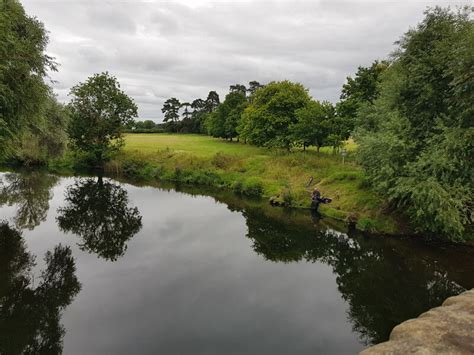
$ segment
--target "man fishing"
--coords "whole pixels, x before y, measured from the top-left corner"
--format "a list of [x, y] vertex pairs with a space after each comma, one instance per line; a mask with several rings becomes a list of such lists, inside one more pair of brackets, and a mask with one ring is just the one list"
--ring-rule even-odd
[[316, 188], [315, 187], [311, 195], [312, 202], [311, 205], [311, 209], [315, 211], [317, 211], [320, 203], [326, 204], [331, 202], [332, 200], [333, 199], [321, 197], [321, 195], [320, 191]]

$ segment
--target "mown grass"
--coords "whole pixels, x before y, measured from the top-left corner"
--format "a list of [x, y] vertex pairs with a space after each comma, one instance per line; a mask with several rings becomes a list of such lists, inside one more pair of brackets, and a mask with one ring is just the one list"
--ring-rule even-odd
[[230, 142], [199, 135], [153, 134], [130, 134], [125, 137], [126, 144], [122, 152], [105, 167], [109, 174], [134, 178], [153, 179], [199, 185], [204, 185], [230, 189], [239, 194], [273, 199], [288, 206], [305, 208], [310, 206], [310, 192], [315, 186], [319, 187], [323, 195], [333, 198], [332, 204], [321, 206], [321, 213], [339, 219], [356, 220], [360, 229], [392, 233], [396, 231], [395, 219], [384, 211], [384, 201], [365, 185], [363, 171], [354, 163], [353, 153], [356, 147], [352, 141], [345, 147], [349, 152], [344, 165], [340, 155], [332, 153], [332, 149], [324, 147], [319, 154], [313, 148], [305, 152], [298, 150], [290, 152], [256, 147], [236, 142]]

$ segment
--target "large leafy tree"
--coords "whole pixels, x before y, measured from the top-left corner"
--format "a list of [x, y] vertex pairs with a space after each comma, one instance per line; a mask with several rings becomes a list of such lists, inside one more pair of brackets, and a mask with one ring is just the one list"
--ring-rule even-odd
[[382, 74], [389, 66], [389, 61], [379, 61], [375, 60], [370, 67], [359, 67], [354, 77], [347, 77], [345, 85], [343, 85], [340, 100], [337, 105], [337, 114], [340, 119], [344, 121], [348, 132], [346, 140], [356, 125], [356, 117], [361, 106], [368, 104], [372, 104], [379, 95], [379, 84], [381, 80]]
[[66, 149], [66, 145], [68, 136], [66, 131], [69, 123], [69, 114], [67, 108], [62, 104], [57, 101], [54, 95], [50, 94], [43, 103], [38, 113], [38, 118], [35, 124], [29, 125], [29, 127], [22, 129], [14, 140], [16, 148], [14, 153], [13, 158], [25, 165], [37, 165], [45, 163], [48, 159], [60, 157]]
[[48, 42], [47, 34], [42, 23], [35, 18], [27, 15], [19, 1], [13, 0], [0, 1], [0, 160], [15, 154], [16, 148], [14, 138], [24, 131], [41, 127], [43, 107], [50, 94], [49, 89], [44, 80], [48, 70], [56, 70], [56, 65], [52, 58], [44, 53]]
[[321, 103], [312, 99], [306, 106], [296, 111], [296, 115], [297, 121], [289, 129], [295, 144], [303, 146], [304, 149], [309, 146], [316, 146], [318, 151], [326, 143], [330, 133], [332, 113], [332, 104], [325, 102]]
[[247, 104], [245, 93], [245, 90], [237, 89], [233, 91], [231, 87], [231, 91], [227, 94], [225, 99], [209, 117], [206, 123], [209, 135], [216, 137], [231, 139], [236, 137], [237, 133], [236, 129], [242, 114]]
[[457, 12], [437, 7], [426, 12], [424, 20], [415, 28], [406, 33], [399, 43], [399, 48], [390, 67], [384, 73], [380, 88], [380, 97], [372, 104], [361, 108], [359, 114], [360, 120], [369, 121], [370, 125], [361, 127], [356, 135], [360, 146], [360, 159], [373, 186], [410, 217], [417, 230], [452, 239], [466, 238], [472, 233], [474, 197], [474, 167], [471, 160], [474, 155], [474, 62], [472, 52], [474, 40], [474, 25], [471, 19], [473, 8], [466, 8]]
[[130, 123], [137, 114], [137, 107], [132, 99], [122, 91], [116, 78], [106, 72], [93, 75], [84, 82], [72, 87], [70, 94], [72, 98], [69, 107], [71, 114], [71, 119], [68, 131], [73, 149], [92, 154], [96, 162], [100, 163], [122, 147], [123, 141], [122, 133], [126, 125]]
[[258, 146], [275, 147], [290, 149], [294, 142], [290, 133], [290, 129], [291, 125], [297, 122], [296, 111], [306, 106], [310, 101], [310, 97], [307, 90], [300, 84], [287, 81], [272, 82], [255, 92], [252, 103], [245, 110], [240, 123], [238, 130], [242, 138], [249, 142]]

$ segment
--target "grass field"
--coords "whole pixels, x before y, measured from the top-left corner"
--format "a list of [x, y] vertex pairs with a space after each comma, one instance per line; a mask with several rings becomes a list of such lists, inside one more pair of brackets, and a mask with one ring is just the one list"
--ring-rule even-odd
[[273, 149], [260, 148], [236, 142], [230, 142], [199, 135], [157, 134], [128, 134], [125, 138], [126, 143], [122, 153], [107, 165], [108, 172], [127, 176], [161, 180], [231, 189], [238, 193], [266, 198], [274, 197], [279, 202], [294, 207], [310, 207], [310, 191], [316, 186], [321, 190], [323, 195], [333, 198], [333, 203], [321, 207], [322, 214], [341, 219], [356, 219], [360, 229], [369, 229], [387, 232], [395, 232], [395, 223], [393, 218], [383, 212], [384, 202], [366, 186], [363, 172], [354, 161], [352, 152], [357, 148], [353, 142], [347, 142], [345, 148], [350, 152], [344, 165], [340, 154], [333, 154], [331, 148], [323, 148], [319, 154], [313, 148], [305, 152], [298, 150], [289, 152]]
[[260, 148], [235, 142], [227, 142], [207, 136], [190, 134], [129, 134], [125, 136], [126, 143], [124, 151], [139, 151], [145, 153], [155, 153], [157, 150], [170, 149], [178, 153], [188, 153], [203, 157], [209, 157], [219, 152], [226, 154], [233, 154], [241, 156], [251, 156], [265, 153], [265, 150]]
[[[241, 156], [268, 155], [270, 150], [264, 148], [260, 148], [242, 143], [225, 141], [207, 136], [191, 134], [127, 134], [125, 137], [126, 140], [125, 151], [134, 151], [138, 150], [144, 153], [165, 149], [172, 149], [177, 152], [182, 152], [191, 153], [198, 156], [207, 157], [211, 156], [219, 152], [227, 154], [233, 154]], [[350, 152], [356, 149], [355, 143], [350, 139], [346, 144], [344, 148]], [[326, 153], [330, 153], [333, 148], [327, 147], [322, 147], [321, 152]], [[307, 150], [315, 152], [315, 148], [310, 148]], [[300, 149], [295, 150], [300, 152]]]

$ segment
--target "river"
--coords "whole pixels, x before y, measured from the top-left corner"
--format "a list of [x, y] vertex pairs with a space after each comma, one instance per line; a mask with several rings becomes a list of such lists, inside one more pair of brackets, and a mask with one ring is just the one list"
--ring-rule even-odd
[[334, 221], [313, 216], [307, 211], [287, 211], [225, 193], [175, 187], [140, 186], [98, 177], [60, 177], [37, 171], [16, 173], [0, 173], [0, 354], [33, 353], [104, 354], [353, 354], [366, 347], [386, 340], [394, 326], [442, 303], [445, 298], [474, 287], [474, 252], [472, 248], [425, 243], [411, 238], [390, 238], [349, 233]]

